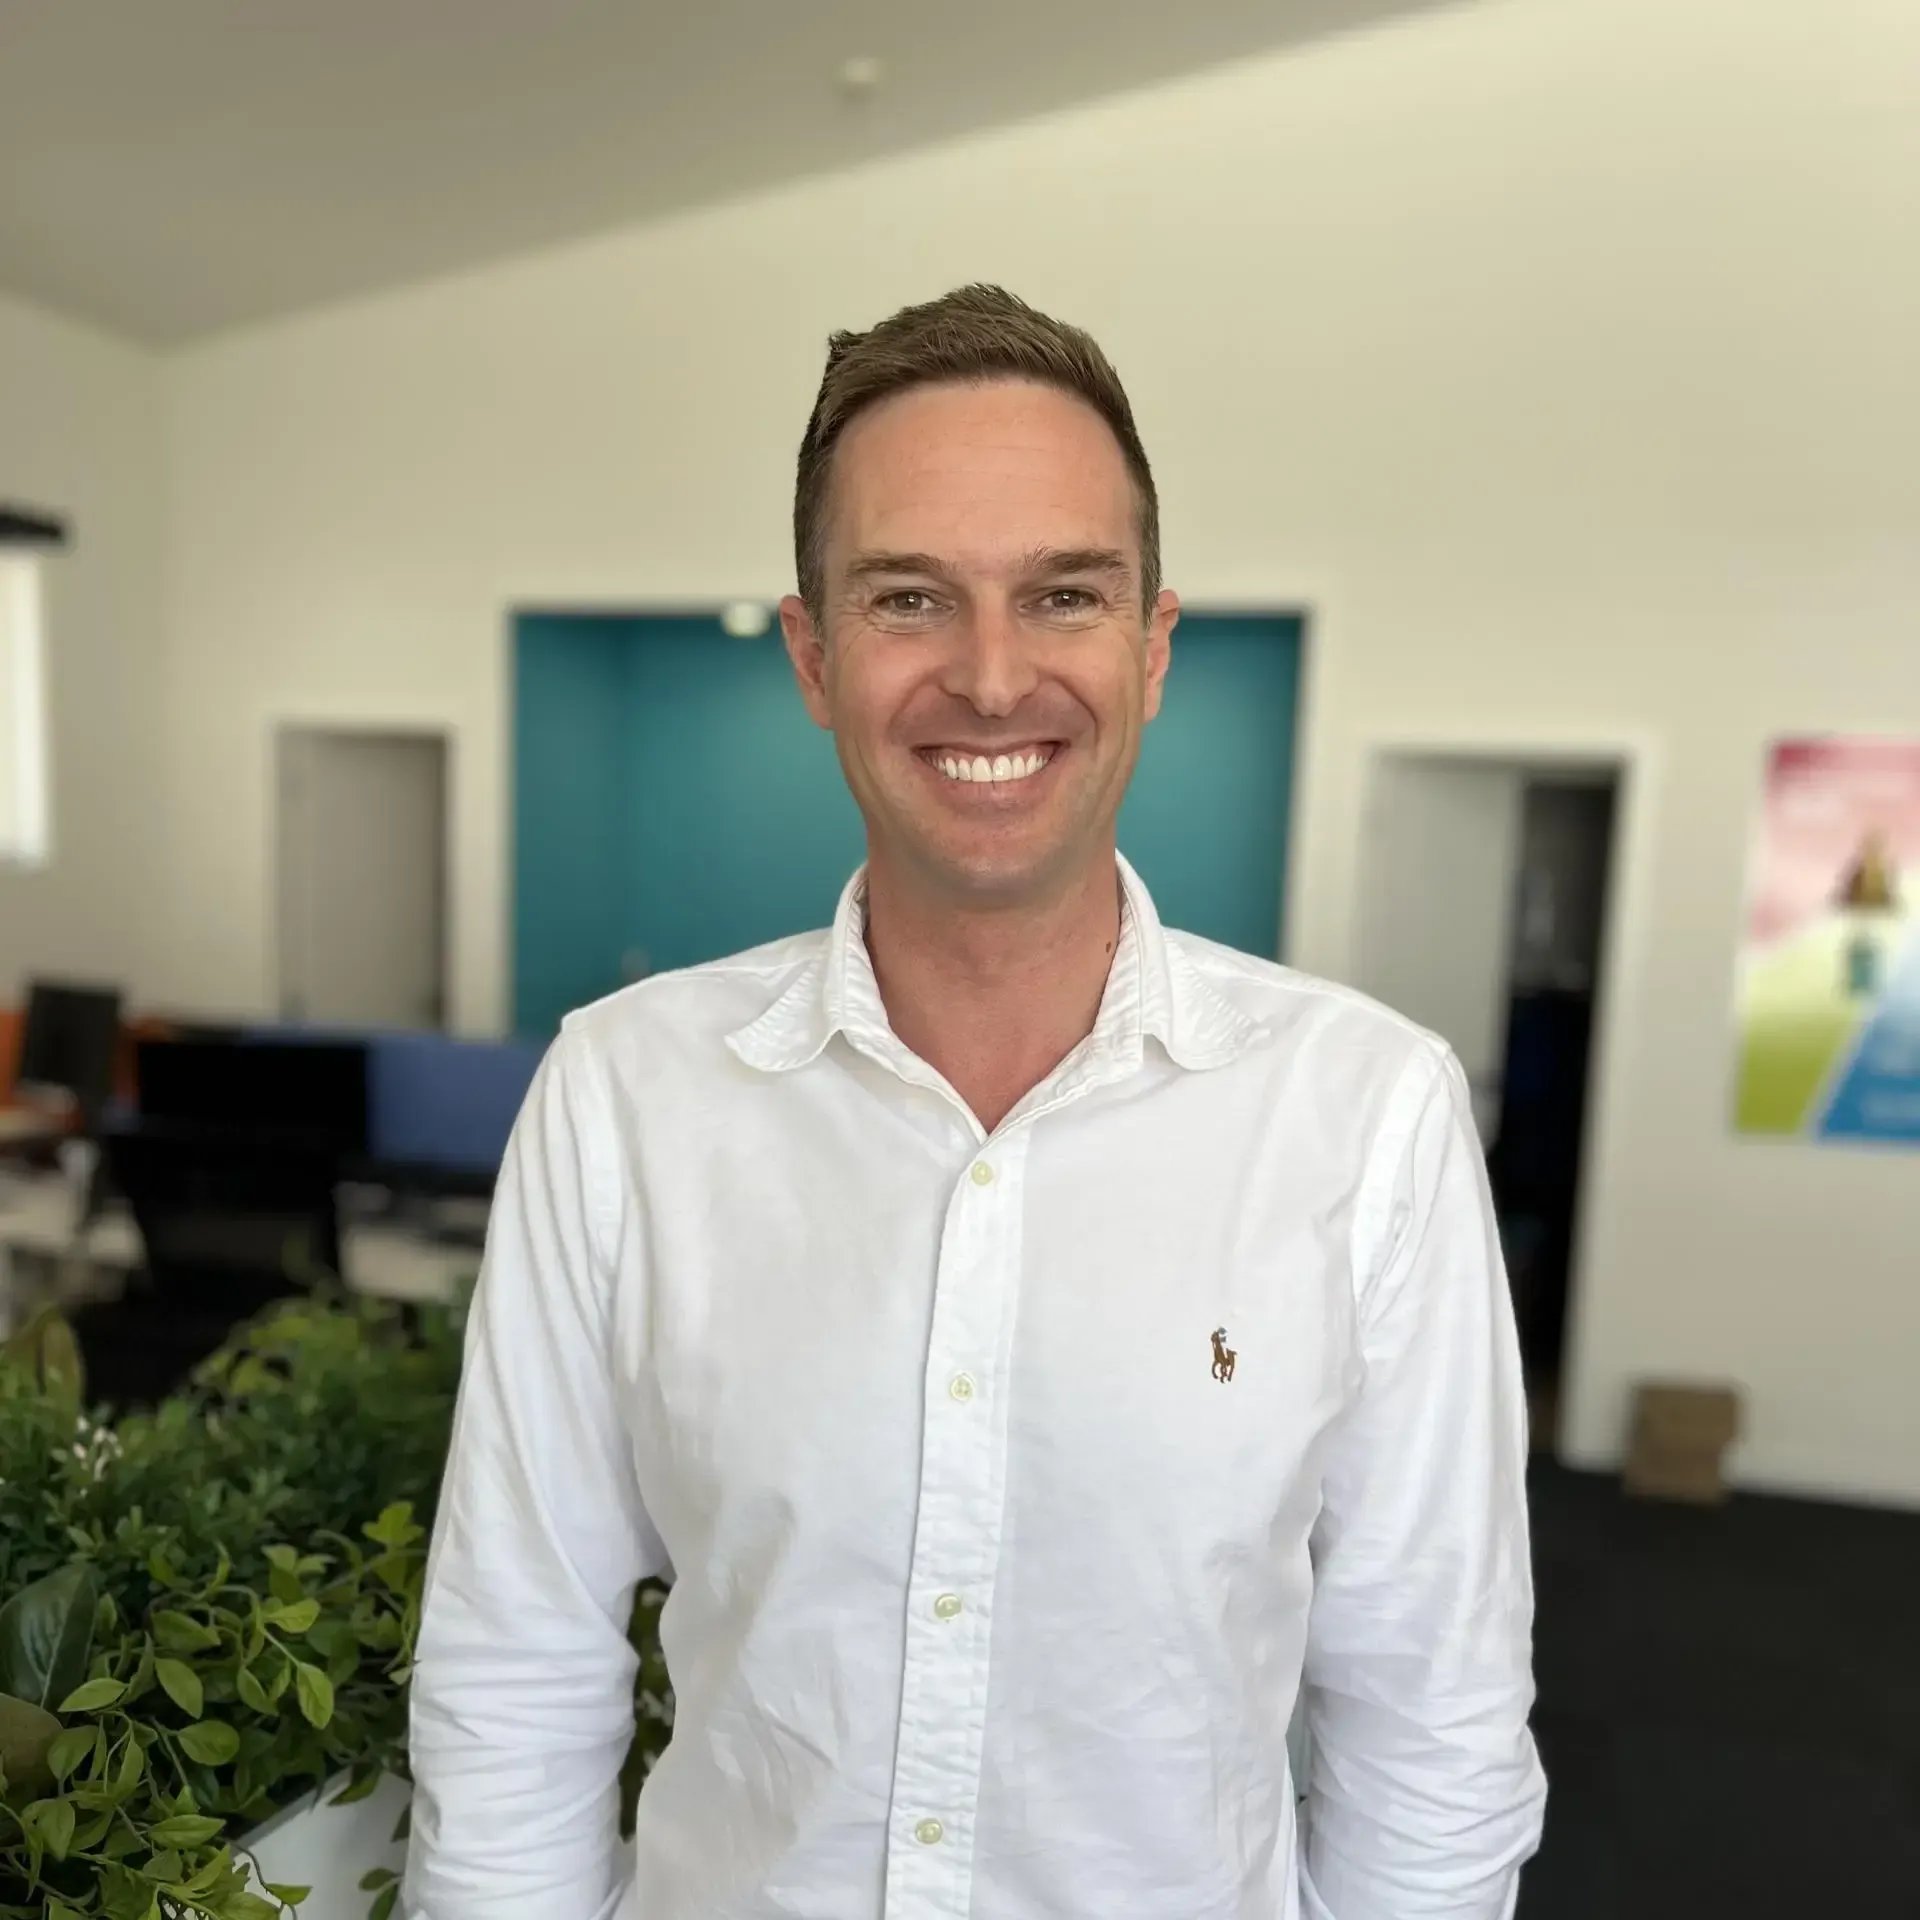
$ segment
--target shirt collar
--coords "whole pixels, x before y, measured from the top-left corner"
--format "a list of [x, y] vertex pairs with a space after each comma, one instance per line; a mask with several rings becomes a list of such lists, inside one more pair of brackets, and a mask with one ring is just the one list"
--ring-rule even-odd
[[[1183, 1069], [1203, 1070], [1225, 1064], [1243, 1053], [1264, 1031], [1212, 987], [1183, 948], [1163, 927], [1145, 884], [1124, 857], [1117, 860], [1123, 900], [1121, 936], [1089, 1044], [1120, 1064], [1137, 1064], [1150, 1037]], [[864, 940], [866, 869], [860, 868], [843, 890], [830, 930], [765, 1013], [728, 1036], [727, 1044], [748, 1066], [770, 1073], [808, 1065], [839, 1034], [868, 1051], [896, 1049]]]

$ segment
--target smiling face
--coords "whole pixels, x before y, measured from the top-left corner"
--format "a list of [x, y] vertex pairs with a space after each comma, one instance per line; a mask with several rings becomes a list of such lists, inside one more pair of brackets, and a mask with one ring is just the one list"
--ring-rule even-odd
[[1003, 381], [916, 387], [877, 404], [850, 423], [834, 454], [820, 625], [797, 597], [782, 602], [782, 625], [809, 714], [833, 733], [846, 778], [866, 821], [873, 868], [964, 904], [1012, 904], [1051, 897], [1113, 855], [1115, 817], [1138, 756], [1141, 729], [1157, 710], [1178, 603], [1170, 592], [1143, 611], [1136, 509], [1130, 478], [1114, 436], [1092, 407], [1049, 386]]

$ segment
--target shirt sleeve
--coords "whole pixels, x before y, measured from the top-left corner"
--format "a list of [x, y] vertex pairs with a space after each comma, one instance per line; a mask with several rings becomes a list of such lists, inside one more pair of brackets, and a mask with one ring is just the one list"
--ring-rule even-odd
[[635, 1585], [667, 1560], [643, 1506], [610, 1366], [610, 1274], [621, 1205], [609, 1114], [595, 1096], [594, 1063], [570, 1030], [544, 1061], [516, 1124], [496, 1191], [427, 1575], [411, 1702], [411, 1756], [416, 1786], [403, 1910], [416, 1920], [606, 1920], [622, 1894], [617, 1775], [630, 1739], [636, 1662], [626, 1636]]
[[1311, 1743], [1301, 1901], [1308, 1920], [1510, 1920], [1522, 1865], [1539, 1843], [1546, 1789], [1530, 1733], [1532, 1592], [1525, 1490], [1525, 1409], [1511, 1305], [1464, 1075], [1446, 1053], [1412, 1064], [1390, 1104], [1355, 1220], [1363, 1383], [1330, 1439], [1321, 1514], [1313, 1535], [1314, 1588], [1304, 1682]]

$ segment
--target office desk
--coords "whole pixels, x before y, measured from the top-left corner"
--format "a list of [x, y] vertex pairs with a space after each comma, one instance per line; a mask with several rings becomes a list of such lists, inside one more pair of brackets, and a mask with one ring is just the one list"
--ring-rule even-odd
[[61, 1124], [40, 1111], [26, 1107], [0, 1107], [0, 1146], [41, 1146], [61, 1138], [65, 1130]]
[[[142, 1266], [145, 1254], [133, 1219], [122, 1209], [110, 1209], [76, 1236], [76, 1206], [71, 1187], [58, 1175], [11, 1178], [0, 1172], [0, 1334], [11, 1324], [14, 1294], [10, 1256], [18, 1255], [49, 1264], [66, 1263], [104, 1275], [123, 1275]], [[378, 1297], [411, 1302], [445, 1301], [478, 1270], [479, 1255], [471, 1248], [440, 1243], [410, 1229], [384, 1222], [345, 1222], [342, 1226], [344, 1277], [350, 1289]]]

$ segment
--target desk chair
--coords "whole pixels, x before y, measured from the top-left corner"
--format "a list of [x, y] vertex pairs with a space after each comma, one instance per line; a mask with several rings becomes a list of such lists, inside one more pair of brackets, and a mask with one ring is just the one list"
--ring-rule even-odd
[[143, 1131], [108, 1135], [107, 1148], [115, 1185], [128, 1202], [146, 1249], [146, 1265], [119, 1300], [80, 1310], [76, 1320], [90, 1398], [126, 1407], [151, 1405], [184, 1384], [195, 1367], [223, 1344], [235, 1327], [276, 1301], [303, 1291], [315, 1277], [340, 1272], [340, 1232], [336, 1193], [338, 1154], [328, 1146], [296, 1140]]

